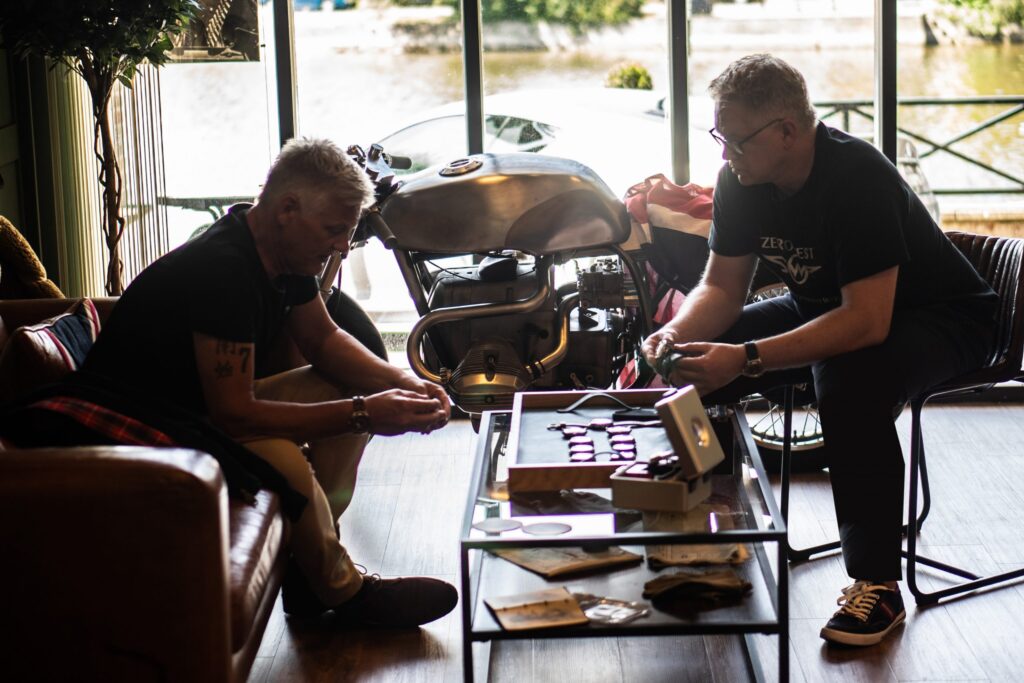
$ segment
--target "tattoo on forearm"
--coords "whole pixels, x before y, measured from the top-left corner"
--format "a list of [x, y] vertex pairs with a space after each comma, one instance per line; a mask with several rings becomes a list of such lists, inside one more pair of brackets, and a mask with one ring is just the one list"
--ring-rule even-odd
[[218, 379], [227, 378], [233, 376], [233, 368], [231, 364], [227, 362], [218, 362], [214, 369], [215, 374]]
[[[248, 361], [252, 350], [250, 346], [228, 341], [218, 340], [216, 346], [216, 354], [220, 356], [241, 356], [241, 373], [247, 372], [248, 366]], [[218, 377], [230, 376], [231, 372], [230, 364], [226, 362], [218, 364], [217, 369]], [[221, 365], [228, 365], [228, 371], [226, 375], [222, 373]]]

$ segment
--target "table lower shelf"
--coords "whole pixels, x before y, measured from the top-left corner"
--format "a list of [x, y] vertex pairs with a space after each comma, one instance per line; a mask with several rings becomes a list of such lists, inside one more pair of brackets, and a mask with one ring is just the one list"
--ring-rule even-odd
[[[549, 580], [485, 552], [480, 560], [473, 608], [472, 627], [468, 634], [470, 640], [480, 641], [504, 639], [627, 636], [631, 635], [745, 633], [779, 633], [781, 628], [771, 596], [776, 588], [768, 586], [759, 567], [756, 554], [744, 563], [734, 567], [740, 576], [752, 584], [752, 590], [737, 603], [682, 615], [673, 615], [651, 606], [651, 615], [621, 626], [591, 625], [522, 631], [504, 631], [483, 601], [488, 596], [510, 595], [563, 586], [574, 592], [583, 592], [622, 600], [650, 602], [642, 597], [643, 587], [648, 580], [678, 571], [672, 567], [654, 572], [644, 564], [598, 574], [571, 576]], [[643, 548], [626, 546], [627, 550], [643, 554]]]

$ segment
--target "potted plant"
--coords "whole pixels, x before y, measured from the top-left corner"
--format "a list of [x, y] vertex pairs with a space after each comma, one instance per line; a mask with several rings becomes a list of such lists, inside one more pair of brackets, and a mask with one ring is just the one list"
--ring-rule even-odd
[[0, 35], [4, 45], [16, 58], [36, 54], [65, 65], [84, 79], [90, 93], [94, 117], [94, 149], [99, 165], [99, 180], [102, 190], [102, 223], [109, 256], [105, 287], [108, 294], [114, 296], [122, 293], [122, 263], [119, 253], [119, 245], [126, 223], [121, 213], [121, 177], [108, 116], [108, 106], [113, 85], [117, 81], [130, 88], [137, 67], [144, 62], [159, 66], [168, 60], [166, 52], [172, 47], [171, 37], [183, 31], [190, 20], [196, 17], [200, 8], [196, 0], [3, 0], [5, 6], [0, 14]]

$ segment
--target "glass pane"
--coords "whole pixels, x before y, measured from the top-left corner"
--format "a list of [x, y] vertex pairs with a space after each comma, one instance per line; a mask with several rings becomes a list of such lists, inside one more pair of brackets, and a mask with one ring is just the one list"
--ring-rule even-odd
[[[929, 185], [942, 216], [942, 228], [1014, 236], [1013, 221], [1019, 225], [1024, 195], [1024, 114], [1014, 111], [1024, 105], [1024, 44], [996, 44], [974, 40], [952, 44], [953, 35], [936, 30], [931, 35], [939, 41], [933, 46], [907, 40], [904, 24], [900, 25], [899, 98], [927, 98], [930, 102], [903, 103], [898, 110], [898, 122], [909, 144], [901, 146], [900, 153]], [[1009, 194], [979, 194], [949, 191], [975, 191], [1015, 189]], [[949, 32], [966, 31], [965, 24], [940, 24]], [[998, 12], [997, 7], [965, 9], [963, 17], [973, 12]], [[936, 148], [962, 136], [946, 150]], [[971, 97], [975, 102], [962, 101]]]
[[[387, 3], [346, 0], [296, 3], [294, 27], [297, 77], [298, 131], [301, 135], [329, 138], [344, 148], [354, 144], [364, 146], [381, 141], [389, 153], [413, 157], [414, 171], [464, 155], [466, 148], [459, 24], [453, 20], [453, 9], [410, 0]], [[376, 241], [353, 251], [342, 268], [342, 288], [356, 297], [383, 332], [408, 330], [417, 317], [393, 255]], [[402, 353], [393, 357], [403, 363]]]
[[198, 228], [212, 223], [231, 203], [256, 196], [276, 149], [277, 139], [273, 77], [272, 6], [260, 4], [259, 9], [259, 62], [204, 62], [170, 63], [161, 68], [161, 100], [170, 248], [180, 245]]
[[[450, 9], [406, 0], [386, 4], [332, 0], [317, 4], [321, 9], [295, 7], [295, 43], [300, 134], [327, 137], [344, 147], [353, 144], [368, 145], [415, 123], [439, 117], [433, 109], [442, 104], [461, 100], [463, 85], [458, 23], [452, 22]], [[464, 134], [454, 142], [456, 155], [465, 151]], [[465, 110], [461, 107], [448, 113], [456, 114]]]
[[[939, 149], [933, 143], [944, 143], [1024, 102], [1024, 46], [965, 40], [967, 25], [936, 17], [942, 14], [941, 6], [897, 2], [898, 98], [928, 98], [939, 102], [902, 104], [898, 110], [900, 170], [946, 229], [987, 230], [983, 222], [962, 222], [963, 214], [978, 216], [988, 210], [1008, 214], [1014, 205], [1019, 215], [1023, 186]], [[870, 140], [873, 136], [874, 62], [873, 4], [807, 0], [798, 4], [702, 2], [711, 10], [694, 16], [691, 24], [690, 95], [703, 96], [707, 85], [730, 61], [752, 52], [767, 51], [783, 58], [804, 73], [812, 99], [826, 123]], [[1024, 176], [1024, 116], [1020, 113], [950, 146], [954, 151], [1020, 179]], [[1016, 194], [980, 196], [973, 194], [945, 195], [942, 189], [965, 188], [975, 191], [987, 188], [1017, 188]], [[1016, 96], [1013, 102], [976, 104], [956, 103], [958, 97]]]
[[[753, 53], [768, 52], [786, 61], [803, 74], [813, 103], [855, 100], [872, 103], [874, 93], [874, 18], [872, 2], [839, 3], [828, 0], [809, 0], [801, 3], [701, 3], [708, 11], [693, 14], [690, 30], [692, 48], [689, 63], [689, 95], [705, 103], [709, 129], [713, 123], [713, 107], [707, 92], [709, 83], [735, 60]], [[839, 115], [829, 116], [832, 107], [818, 107], [818, 113], [830, 125], [861, 135], [872, 134], [871, 120], [857, 120], [850, 127]], [[721, 167], [721, 148], [716, 144], [717, 166]]]
[[[476, 501], [471, 524], [477, 524], [485, 520], [517, 520], [525, 524], [537, 521], [556, 521], [567, 525], [566, 537], [593, 535], [640, 534], [651, 531], [677, 530], [655, 524], [648, 526], [634, 509], [618, 509], [601, 503], [600, 499], [611, 500], [612, 494], [608, 486], [589, 489], [567, 489], [556, 495], [539, 492], [509, 492], [509, 469], [530, 460], [511, 450], [515, 447], [523, 448], [524, 438], [513, 438], [511, 412], [494, 412], [482, 421], [476, 454], [484, 459], [483, 479], [471, 483]], [[769, 531], [775, 528], [757, 473], [751, 461], [742, 457], [734, 474], [712, 474], [706, 527], [690, 527], [686, 530], [714, 533], [749, 530]], [[477, 540], [485, 539], [496, 544], [524, 539], [523, 533], [511, 527], [499, 536], [478, 527], [463, 529], [464, 537]], [[526, 409], [521, 413], [520, 430], [527, 421], [525, 415], [542, 409]], [[545, 456], [538, 461], [558, 464], [556, 453], [552, 458]], [[563, 473], [549, 476], [567, 476]]]
[[[669, 171], [668, 129], [662, 102], [667, 92], [667, 31], [664, 4], [599, 0], [546, 3], [524, 0], [514, 3], [482, 0], [484, 57], [485, 113], [488, 124], [485, 150], [534, 152], [576, 160], [592, 168], [618, 196], [647, 176]], [[646, 88], [605, 87], [614, 80]], [[509, 121], [500, 133], [491, 130], [491, 122]]]

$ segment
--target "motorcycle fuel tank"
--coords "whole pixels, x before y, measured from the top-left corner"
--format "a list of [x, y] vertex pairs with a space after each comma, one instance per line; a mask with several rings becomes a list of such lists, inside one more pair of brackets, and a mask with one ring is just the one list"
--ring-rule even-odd
[[434, 167], [412, 176], [385, 201], [380, 214], [397, 240], [396, 248], [413, 251], [452, 253], [476, 253], [505, 250], [516, 250], [538, 255], [608, 246], [623, 242], [629, 234], [629, 220], [624, 206], [590, 168], [572, 160], [524, 153], [474, 155], [454, 161], [443, 167]]

